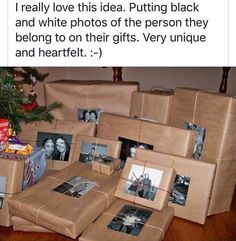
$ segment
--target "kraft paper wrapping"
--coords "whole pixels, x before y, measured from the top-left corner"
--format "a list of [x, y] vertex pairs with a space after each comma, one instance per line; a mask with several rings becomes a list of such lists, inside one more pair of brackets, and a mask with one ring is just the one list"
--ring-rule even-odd
[[[128, 158], [125, 166], [123, 170], [116, 191], [114, 195], [124, 200], [130, 201], [130, 202], [152, 208], [160, 211], [167, 205], [169, 197], [173, 184], [176, 173], [174, 169], [170, 167], [162, 166], [158, 165], [154, 163]], [[129, 182], [129, 185], [139, 178], [140, 174], [139, 170], [136, 169], [135, 166], [142, 167], [141, 175], [145, 176], [146, 172], [148, 174], [151, 181], [151, 186], [146, 186], [143, 188], [149, 188], [149, 194], [152, 188], [156, 188], [155, 195], [152, 201], [147, 195], [146, 198], [142, 197], [139, 197], [139, 195], [132, 195], [125, 191], [127, 186], [127, 182]], [[154, 185], [158, 178], [159, 172], [161, 172], [160, 181], [159, 185]], [[132, 175], [132, 179], [130, 178]]]
[[12, 217], [13, 229], [15, 231], [32, 232], [44, 232], [46, 233], [53, 232], [42, 227], [35, 225], [35, 224], [21, 218], [14, 216]]
[[[117, 141], [106, 139], [96, 137], [92, 137], [81, 135], [77, 135], [76, 140], [76, 145], [75, 150], [73, 156], [73, 161], [78, 161], [79, 159], [80, 154], [82, 150], [82, 144], [85, 143], [83, 144], [90, 143], [88, 144], [92, 143], [95, 147], [100, 145], [107, 146], [107, 152], [106, 154], [114, 158], [119, 158], [120, 155], [121, 143], [120, 141]], [[97, 153], [95, 154], [99, 154], [101, 153]]]
[[0, 226], [5, 226], [7, 227], [12, 225], [11, 219], [11, 215], [9, 214], [8, 201], [9, 197], [21, 191], [22, 189], [22, 185], [24, 169], [24, 160], [16, 160], [10, 159], [0, 158]]
[[97, 137], [102, 138], [116, 140], [120, 137], [122, 137], [136, 141], [142, 142], [147, 144], [154, 145], [154, 150], [160, 151], [177, 155], [186, 156], [192, 156], [193, 149], [194, 145], [195, 133], [194, 131], [187, 130], [166, 125], [149, 122], [123, 116], [106, 113], [101, 113], [100, 119], [97, 131]]
[[[90, 227], [84, 232], [80, 238], [80, 241], [104, 241], [104, 236], [106, 241], [148, 241], [161, 241], [164, 237], [164, 235], [168, 228], [173, 218], [174, 211], [172, 207], [166, 207], [160, 212], [141, 206], [135, 205], [129, 202], [118, 199], [110, 206], [112, 207], [108, 208], [97, 221]], [[148, 220], [144, 225], [141, 231], [138, 236], [136, 236], [112, 230], [107, 228], [108, 224], [110, 224], [112, 220], [117, 214], [125, 205], [130, 205], [135, 207], [152, 211], [152, 213]], [[97, 234], [99, 229], [99, 235]]]
[[157, 91], [139, 91], [133, 92], [131, 100], [131, 104], [130, 117], [134, 117], [142, 119], [143, 118], [151, 120], [156, 121], [163, 124], [168, 124], [170, 116], [171, 108], [172, 104], [173, 92], [167, 91], [160, 91], [155, 90]]
[[175, 216], [183, 218], [197, 223], [204, 224], [206, 220], [209, 205], [210, 201], [215, 172], [216, 165], [212, 163], [206, 162], [201, 161], [168, 154], [157, 152], [137, 148], [136, 154], [136, 158], [142, 160], [160, 165], [164, 165], [169, 167], [173, 167], [176, 171], [177, 175], [184, 176], [190, 178], [186, 201], [185, 205], [180, 205], [179, 203], [175, 203], [169, 202], [169, 206], [174, 207], [175, 211]]
[[233, 195], [236, 181], [236, 151], [235, 147], [236, 137], [235, 133], [236, 129], [236, 98], [228, 95], [192, 89], [182, 88], [176, 88], [174, 96], [170, 123], [175, 126], [182, 127], [185, 120], [196, 124], [202, 127], [206, 128], [206, 135], [201, 158], [204, 161], [208, 161], [217, 164], [216, 174], [212, 194], [208, 215], [212, 215], [230, 210]]
[[114, 159], [114, 161], [110, 163], [106, 164], [107, 163], [102, 163], [97, 161], [93, 161], [92, 164], [92, 170], [106, 175], [110, 175], [117, 171], [120, 167], [121, 161], [120, 159]]
[[68, 161], [48, 160], [47, 161], [47, 168], [50, 170], [60, 170], [70, 165], [73, 161], [73, 154], [75, 146], [76, 140], [76, 135], [78, 134], [90, 136], [94, 136], [96, 131], [96, 124], [94, 123], [71, 121], [55, 120], [50, 124], [51, 123], [46, 123], [36, 122], [32, 124], [21, 124], [22, 130], [23, 131], [19, 134], [19, 138], [22, 142], [29, 143], [34, 146], [38, 145], [37, 144], [37, 139], [38, 133], [53, 133], [51, 134], [58, 133], [64, 135], [72, 135], [72, 140], [70, 144], [70, 150], [69, 157]]
[[[115, 200], [114, 193], [118, 180], [118, 176], [107, 176], [91, 171], [87, 165], [79, 163], [75, 163], [70, 166], [46, 178], [37, 184], [9, 200], [10, 212], [15, 216], [22, 218], [45, 228], [65, 235], [72, 238], [75, 238], [84, 230]], [[99, 186], [94, 187], [84, 195], [79, 198], [72, 197], [52, 190], [73, 176], [80, 176], [89, 180], [98, 182]]]
[[102, 81], [101, 80], [95, 81], [63, 80], [59, 80], [57, 81], [45, 83], [45, 101], [47, 105], [55, 101], [61, 102], [64, 108], [53, 111], [53, 115], [58, 119], [65, 120], [78, 120], [78, 109], [100, 109], [109, 112], [128, 116], [130, 112], [131, 94], [139, 89], [139, 85], [138, 82], [124, 82]]

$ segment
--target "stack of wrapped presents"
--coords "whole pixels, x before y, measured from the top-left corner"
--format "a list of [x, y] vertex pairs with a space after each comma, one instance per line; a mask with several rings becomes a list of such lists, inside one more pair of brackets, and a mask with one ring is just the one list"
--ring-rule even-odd
[[[54, 111], [55, 120], [51, 123], [22, 124], [22, 131], [17, 138], [34, 149], [29, 153], [10, 152], [9, 147], [0, 150], [0, 225], [5, 226], [13, 225], [13, 229], [28, 232], [55, 232], [82, 241], [119, 241], [123, 240], [154, 241], [163, 240], [174, 216], [204, 225], [208, 216], [229, 211], [236, 182], [236, 150], [234, 146], [236, 142], [236, 100], [233, 96], [218, 94], [210, 91], [186, 88], [177, 88], [172, 91], [155, 90], [151, 91], [140, 91], [138, 82], [82, 81], [60, 81], [45, 83], [45, 100], [47, 104], [57, 101], [63, 103], [63, 108]], [[4, 122], [0, 122], [0, 136], [4, 137]]]

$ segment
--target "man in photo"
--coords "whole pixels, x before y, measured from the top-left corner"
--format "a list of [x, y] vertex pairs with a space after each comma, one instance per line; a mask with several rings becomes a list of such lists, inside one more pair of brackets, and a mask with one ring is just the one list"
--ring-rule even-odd
[[89, 154], [87, 156], [85, 160], [85, 161], [87, 164], [91, 164], [92, 162], [96, 157], [96, 151], [95, 147], [92, 147]]
[[88, 110], [84, 110], [81, 117], [81, 120], [85, 122], [89, 122], [90, 120], [90, 115]]

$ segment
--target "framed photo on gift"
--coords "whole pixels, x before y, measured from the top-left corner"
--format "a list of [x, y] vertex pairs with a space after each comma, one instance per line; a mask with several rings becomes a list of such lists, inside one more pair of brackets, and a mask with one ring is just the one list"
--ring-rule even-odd
[[136, 148], [139, 148], [153, 150], [154, 146], [152, 145], [140, 142], [125, 138], [121, 137], [119, 137], [118, 140], [122, 142], [121, 149], [120, 160], [121, 158], [121, 166], [123, 167], [125, 164], [127, 157], [134, 158], [135, 158], [136, 152]]
[[38, 132], [38, 134], [36, 142], [36, 146], [39, 147], [43, 147], [45, 152], [46, 159], [49, 160], [63, 161], [68, 162], [71, 150], [72, 138], [73, 136], [70, 134], [43, 132]]
[[143, 208], [139, 208], [134, 206], [129, 205], [125, 205], [116, 215], [108, 225], [107, 228], [111, 230], [124, 233], [135, 236], [139, 236], [140, 233], [143, 227], [148, 220], [152, 213], [152, 211]]
[[76, 139], [76, 143], [75, 150], [73, 156], [73, 161], [75, 162], [77, 161], [82, 162], [88, 164], [92, 164], [93, 160], [98, 158], [103, 159], [103, 157], [109, 156], [113, 158], [119, 158], [120, 155], [121, 143], [122, 142], [110, 140], [98, 138], [96, 137], [92, 137], [81, 135], [77, 135]]
[[103, 110], [99, 109], [78, 109], [78, 120], [80, 121], [89, 122], [93, 122], [97, 123], [99, 122], [100, 112]]
[[125, 166], [122, 172], [115, 194], [118, 197], [125, 200], [130, 201], [136, 204], [144, 205], [154, 209], [161, 210], [168, 202], [169, 195], [169, 191], [172, 186], [175, 173], [174, 169], [169, 167], [161, 166], [151, 163], [147, 163], [144, 161], [128, 158]]
[[103, 144], [99, 144], [83, 141], [81, 143], [81, 148], [79, 157], [79, 161], [82, 162], [89, 164], [91, 164], [94, 160], [95, 159], [104, 156], [108, 154], [108, 146]]

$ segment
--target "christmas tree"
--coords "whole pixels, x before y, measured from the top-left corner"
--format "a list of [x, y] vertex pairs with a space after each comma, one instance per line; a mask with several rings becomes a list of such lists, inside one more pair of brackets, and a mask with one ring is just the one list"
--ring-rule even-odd
[[[14, 76], [10, 70], [6, 68], [0, 68], [0, 118], [4, 118], [9, 120], [12, 129], [16, 134], [20, 133], [21, 129], [20, 123], [23, 122], [28, 123], [38, 121], [45, 121], [50, 122], [54, 119], [50, 112], [52, 110], [63, 107], [59, 102], [55, 102], [48, 106], [39, 106], [36, 100], [36, 96], [33, 89], [28, 96], [25, 96], [22, 86], [22, 84], [29, 84], [33, 85], [32, 82], [32, 77], [29, 81], [29, 78], [18, 81], [14, 79]], [[31, 73], [33, 70], [31, 67], [30, 69]], [[42, 78], [47, 77], [42, 75]], [[35, 73], [39, 74], [37, 71]]]

